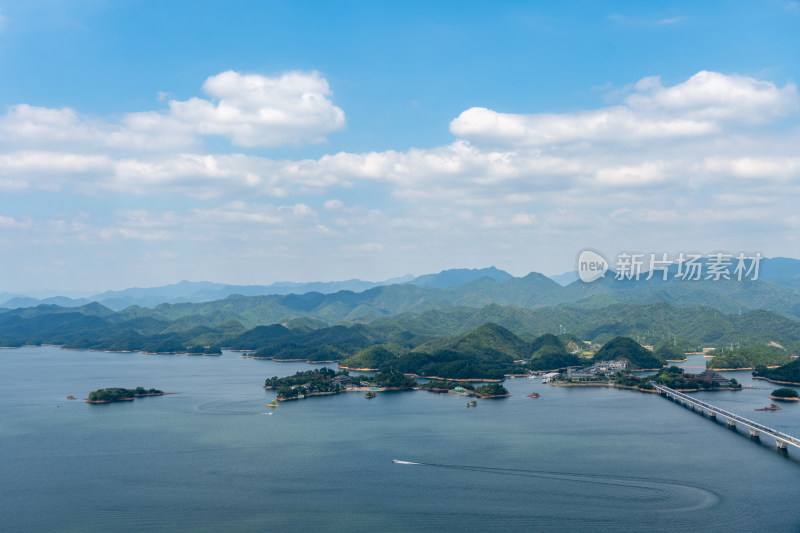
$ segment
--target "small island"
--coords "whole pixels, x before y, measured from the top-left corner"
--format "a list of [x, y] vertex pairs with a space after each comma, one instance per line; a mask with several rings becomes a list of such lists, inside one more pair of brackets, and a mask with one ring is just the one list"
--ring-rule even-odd
[[780, 401], [800, 401], [800, 395], [795, 389], [789, 388], [780, 388], [773, 391], [769, 397], [770, 399]]
[[110, 388], [100, 389], [90, 392], [87, 403], [95, 404], [116, 402], [121, 401], [133, 401], [136, 397], [155, 396], [170, 394], [154, 388], [146, 389], [140, 386], [134, 389], [118, 388]]

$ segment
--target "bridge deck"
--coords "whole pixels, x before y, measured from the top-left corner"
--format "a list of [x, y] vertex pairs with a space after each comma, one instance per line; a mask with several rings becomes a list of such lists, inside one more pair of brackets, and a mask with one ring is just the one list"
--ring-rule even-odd
[[730, 421], [734, 421], [743, 425], [749, 428], [770, 436], [775, 439], [778, 446], [784, 449], [786, 445], [790, 445], [800, 448], [800, 439], [791, 436], [759, 423], [735, 414], [665, 386], [652, 382], [650, 383], [661, 393], [699, 407], [717, 415], [723, 416]]

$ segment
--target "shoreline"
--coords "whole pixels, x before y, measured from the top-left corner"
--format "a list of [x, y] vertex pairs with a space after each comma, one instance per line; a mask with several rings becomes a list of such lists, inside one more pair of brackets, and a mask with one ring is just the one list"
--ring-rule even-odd
[[[627, 390], [631, 390], [648, 393], [658, 393], [657, 390], [640, 389], [639, 387], [623, 385], [609, 382], [596, 382], [592, 383], [588, 382], [572, 383], [550, 381], [547, 385], [565, 387], [600, 387], [615, 388]], [[692, 390], [693, 393], [696, 390]]]
[[[319, 392], [309, 393], [301, 397], [281, 398], [276, 397], [276, 401], [281, 402], [305, 399], [314, 396], [324, 396], [350, 392], [391, 392], [414, 391], [424, 391], [436, 393], [448, 393], [478, 398], [479, 399], [495, 399], [511, 397], [511, 394], [481, 396], [477, 393], [473, 391], [457, 392], [445, 389], [432, 389], [417, 387], [404, 388], [392, 387], [382, 387], [378, 388], [368, 387], [354, 387], [337, 391]], [[270, 388], [263, 387], [267, 390], [274, 390]]]
[[[337, 363], [337, 361], [328, 360], [318, 361], [314, 361], [307, 359], [300, 358], [286, 359], [277, 359], [273, 357], [263, 356], [257, 356], [253, 354], [241, 353], [238, 357], [246, 358], [250, 358], [260, 360], [270, 360], [276, 362], [304, 362], [310, 364], [328, 364]], [[244, 350], [229, 350], [235, 352], [247, 352]], [[213, 355], [219, 355], [218, 353]]]
[[[281, 398], [276, 397], [276, 400], [280, 402], [306, 399], [313, 396], [319, 396], [336, 395], [341, 393], [354, 392], [387, 392], [394, 391], [417, 390], [422, 390], [417, 388], [408, 388], [386, 387], [379, 388], [363, 387], [355, 387], [342, 390], [323, 392], [315, 392], [306, 394], [301, 397]], [[263, 387], [268, 390], [272, 390], [265, 387]]]
[[765, 380], [772, 383], [783, 384], [787, 385], [800, 386], [800, 383], [787, 381], [783, 381], [773, 380], [766, 377], [760, 376], [753, 376], [753, 379], [758, 379]]
[[372, 371], [376, 372], [379, 370], [376, 368], [360, 368], [343, 366], [343, 365], [337, 363], [337, 367], [340, 369], [351, 371], [367, 372], [371, 372]]
[[[721, 371], [740, 371], [755, 370], [755, 366], [749, 366], [751, 367], [733, 368], [725, 368], [707, 367], [708, 370]], [[765, 365], [766, 368], [771, 369], [779, 368], [782, 365]]]
[[800, 401], [800, 398], [796, 397], [781, 397], [770, 395], [769, 398], [773, 400], [779, 401], [783, 401], [796, 402]]
[[411, 373], [403, 373], [403, 375], [410, 377], [424, 379], [443, 381], [464, 382], [475, 382], [496, 383], [500, 383], [505, 380], [499, 379], [473, 378], [444, 378], [436, 376], [423, 376]]

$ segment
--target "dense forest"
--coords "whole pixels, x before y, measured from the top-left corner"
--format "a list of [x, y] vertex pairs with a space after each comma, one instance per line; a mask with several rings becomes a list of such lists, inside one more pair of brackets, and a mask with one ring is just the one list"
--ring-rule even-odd
[[[363, 318], [332, 324], [306, 315], [289, 313], [276, 322], [261, 323], [274, 317], [259, 312], [263, 297], [231, 297], [221, 301], [198, 304], [171, 304], [151, 309], [132, 307], [118, 313], [95, 303], [72, 309], [49, 305], [0, 312], [0, 346], [51, 344], [67, 348], [155, 353], [221, 354], [221, 347], [246, 351], [253, 356], [280, 360], [333, 361], [347, 368], [364, 368], [451, 379], [503, 379], [504, 375], [558, 369], [586, 364], [585, 356], [594, 354], [595, 360], [622, 358], [630, 361], [634, 368], [660, 368], [667, 359], [682, 359], [682, 351], [708, 346], [720, 348], [734, 343], [742, 349], [725, 351], [711, 366], [724, 368], [782, 364], [800, 349], [800, 322], [764, 310], [726, 315], [712, 308], [679, 308], [664, 303], [612, 305], [597, 309], [562, 307], [535, 310], [491, 304], [481, 308], [448, 306], [439, 309]], [[323, 295], [288, 295], [281, 300], [296, 310], [315, 307]], [[620, 346], [599, 347], [620, 337], [628, 337]], [[650, 343], [657, 347], [653, 353], [640, 347]], [[405, 289], [414, 292], [419, 286]]]
[[628, 361], [630, 370], [650, 370], [662, 368], [666, 362], [665, 359], [646, 349], [634, 340], [628, 337], [617, 337], [604, 345], [594, 356], [593, 362], [616, 360]]
[[164, 392], [154, 388], [146, 389], [141, 386], [134, 389], [118, 388], [106, 388], [93, 391], [89, 394], [88, 401], [91, 403], [105, 403], [128, 400], [132, 400], [136, 397], [163, 395]]
[[726, 388], [740, 389], [741, 385], [734, 379], [729, 380], [731, 381], [730, 386], [721, 387], [724, 385], [711, 379], [702, 379], [696, 374], [688, 374], [682, 369], [676, 366], [673, 366], [660, 370], [656, 375], [647, 377], [642, 381], [652, 381], [671, 388], [677, 390], [689, 391], [694, 390], [711, 390], [721, 388]]
[[770, 397], [774, 399], [791, 400], [795, 400], [800, 399], [800, 395], [795, 389], [787, 388], [780, 388], [772, 391]]
[[800, 385], [800, 358], [795, 360], [778, 368], [770, 369], [763, 365], [757, 365], [753, 373], [754, 377], [766, 379], [770, 381], [788, 383]]
[[708, 367], [714, 369], [752, 369], [758, 366], [777, 366], [786, 364], [792, 361], [792, 358], [785, 349], [774, 346], [752, 346], [754, 347], [726, 349], [722, 348], [709, 353], [715, 357], [707, 362]]

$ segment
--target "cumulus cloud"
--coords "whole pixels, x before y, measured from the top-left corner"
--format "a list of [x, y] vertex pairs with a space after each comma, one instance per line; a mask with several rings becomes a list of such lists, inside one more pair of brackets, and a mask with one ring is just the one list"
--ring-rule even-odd
[[781, 88], [771, 83], [745, 77], [702, 71], [683, 83], [670, 87], [664, 87], [657, 76], [645, 78], [636, 83], [622, 104], [597, 110], [562, 114], [510, 114], [479, 107], [469, 108], [451, 122], [450, 129], [454, 135], [478, 144], [509, 146], [547, 146], [581, 141], [604, 142], [634, 141], [663, 138], [698, 137], [720, 132], [726, 126], [762, 122], [794, 110], [798, 105], [797, 87], [790, 83]]
[[[0, 119], [0, 141], [19, 148], [52, 148], [76, 151], [103, 149], [115, 152], [170, 151], [199, 147], [204, 136], [217, 135], [228, 137], [233, 145], [249, 147], [323, 142], [329, 134], [345, 127], [344, 112], [330, 101], [331, 92], [327, 82], [319, 73], [290, 72], [274, 78], [228, 71], [208, 78], [202, 88], [211, 99], [193, 98], [185, 101], [169, 100], [169, 110], [126, 113], [117, 123], [87, 116], [69, 108], [54, 109], [21, 104], [13, 106]], [[160, 92], [159, 99], [165, 98], [168, 93]]]
[[44, 148], [82, 153], [101, 150], [107, 153], [176, 150], [198, 145], [198, 140], [193, 136], [190, 126], [166, 115], [154, 112], [126, 114], [120, 123], [113, 123], [83, 115], [69, 108], [56, 109], [20, 104], [11, 107], [6, 114], [0, 116], [0, 140], [9, 147], [40, 150]]
[[771, 83], [744, 76], [726, 75], [717, 72], [701, 71], [685, 82], [671, 87], [663, 87], [659, 77], [648, 77], [638, 82], [634, 87], [634, 93], [625, 98], [625, 103], [631, 108], [639, 112], [681, 113], [683, 117], [696, 120], [704, 120], [742, 122], [762, 122], [796, 109], [798, 104], [797, 87], [793, 84], [786, 84], [782, 89]]
[[343, 128], [345, 124], [344, 112], [329, 100], [331, 92], [327, 81], [317, 73], [290, 72], [276, 79], [258, 75], [244, 75], [231, 70], [206, 79], [202, 89], [214, 100], [195, 98], [185, 101], [170, 100], [170, 116], [190, 125], [200, 134], [213, 134], [229, 136], [234, 144], [242, 146], [276, 146], [290, 143], [311, 142], [322, 142], [328, 134]]
[[[41, 189], [121, 196], [134, 203], [130, 196], [191, 196], [204, 206], [182, 211], [133, 210], [105, 223], [79, 221], [50, 228], [98, 240], [257, 242], [274, 251], [288, 234], [333, 254], [345, 251], [382, 252], [373, 255], [402, 261], [403, 255], [423, 254], [417, 246], [450, 251], [453, 261], [460, 259], [449, 242], [471, 242], [493, 250], [521, 243], [560, 246], [574, 238], [574, 246], [603, 245], [599, 240], [638, 233], [642, 239], [659, 239], [658, 247], [712, 233], [728, 239], [765, 236], [764, 227], [777, 227], [775, 213], [792, 212], [800, 197], [800, 130], [797, 126], [798, 88], [752, 78], [704, 71], [672, 86], [652, 76], [630, 85], [613, 106], [575, 112], [523, 115], [476, 108], [466, 110], [449, 125], [458, 138], [446, 146], [358, 153], [336, 152], [313, 159], [280, 160], [238, 153], [207, 153], [199, 142], [205, 134], [226, 135], [242, 144], [252, 143], [261, 129], [282, 128], [281, 114], [261, 113], [268, 95], [303, 93], [329, 95], [326, 82], [312, 75], [270, 79], [232, 73], [211, 77], [204, 88], [211, 99], [170, 103], [170, 111], [129, 114], [113, 125], [69, 110], [16, 106], [1, 118], [0, 189], [7, 192]], [[300, 124], [314, 124], [315, 136], [327, 131], [313, 116], [329, 126], [342, 125], [327, 98], [287, 98], [295, 103], [280, 106], [300, 118], [286, 125], [286, 132]], [[787, 217], [770, 239], [787, 243], [800, 219]], [[114, 148], [136, 132], [144, 140], [129, 150]], [[144, 142], [159, 134], [168, 150]], [[5, 220], [6, 232], [24, 230]]]
[[[450, 200], [466, 205], [479, 205], [505, 198], [543, 198], [550, 192], [590, 186], [609, 187], [696, 185], [704, 180], [717, 180], [727, 171], [731, 176], [758, 175], [766, 179], [795, 176], [798, 170], [790, 157], [791, 143], [764, 135], [749, 135], [748, 130], [797, 109], [797, 88], [749, 78], [703, 71], [676, 85], [664, 86], [658, 77], [644, 78], [632, 86], [620, 105], [572, 113], [526, 115], [501, 113], [484, 108], [467, 109], [451, 123], [451, 131], [461, 138], [446, 146], [424, 149], [358, 153], [341, 152], [307, 160], [277, 160], [238, 153], [214, 154], [198, 151], [197, 134], [224, 133], [243, 143], [253, 143], [261, 131], [297, 131], [298, 125], [311, 125], [315, 135], [342, 124], [343, 116], [324, 96], [330, 93], [326, 81], [316, 74], [291, 73], [275, 78], [226, 72], [208, 79], [204, 88], [215, 100], [170, 101], [170, 112], [128, 113], [115, 125], [69, 110], [17, 105], [0, 118], [0, 137], [9, 149], [0, 155], [0, 188], [5, 190], [73, 188], [82, 192], [139, 194], [181, 192], [200, 198], [253, 194], [280, 197], [309, 193], [318, 194], [333, 187], [350, 188], [365, 180], [389, 184], [395, 197], [414, 202], [425, 198]], [[325, 208], [336, 210], [335, 202]]]

